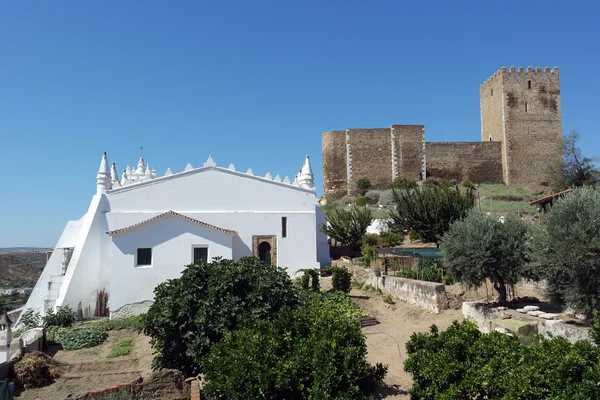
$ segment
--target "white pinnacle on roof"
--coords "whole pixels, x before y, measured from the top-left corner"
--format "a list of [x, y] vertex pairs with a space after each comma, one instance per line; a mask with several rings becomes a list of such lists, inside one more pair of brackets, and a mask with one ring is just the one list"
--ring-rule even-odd
[[129, 177], [130, 173], [129, 169], [129, 165], [128, 168], [127, 168], [123, 171], [120, 184], [123, 186], [129, 185], [131, 183]]
[[104, 152], [102, 158], [101, 162], [97, 176], [97, 194], [105, 193], [109, 189], [111, 184], [110, 173], [106, 152]]
[[116, 164], [113, 162], [112, 164], [110, 174], [111, 172], [111, 188], [117, 188], [121, 186], [119, 181], [116, 168]]
[[170, 168], [170, 166], [165, 173], [164, 176], [168, 176], [173, 175], [173, 173]]
[[307, 189], [314, 189], [314, 178], [311, 167], [310, 163], [309, 156], [307, 155], [303, 166], [300, 173], [298, 180], [300, 187]]
[[143, 175], [145, 172], [145, 163], [143, 157], [140, 157], [139, 161], [138, 162], [137, 170], [134, 172], [138, 175]]
[[209, 154], [209, 156], [207, 160], [203, 165], [205, 167], [216, 167], [217, 165], [215, 161], [213, 159], [211, 154]]

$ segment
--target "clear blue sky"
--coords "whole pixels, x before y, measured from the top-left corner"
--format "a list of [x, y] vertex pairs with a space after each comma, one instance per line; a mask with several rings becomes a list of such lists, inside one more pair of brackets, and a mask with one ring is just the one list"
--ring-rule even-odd
[[600, 106], [600, 41], [599, 6], [585, 2], [379, 1], [243, 1], [120, 1], [0, 2], [0, 150], [0, 246], [54, 246], [68, 219], [79, 219], [86, 211], [95, 189], [95, 178], [103, 150], [120, 170], [137, 161], [142, 144], [145, 158], [162, 175], [168, 166], [177, 173], [189, 162], [201, 166], [210, 152], [221, 166], [233, 162], [238, 169], [293, 176], [307, 154], [311, 155], [319, 194], [322, 190], [321, 167], [321, 132], [356, 127], [386, 127], [392, 124], [425, 124], [427, 141], [476, 141], [480, 139], [479, 85], [502, 66], [560, 67], [564, 131], [577, 129], [585, 155], [600, 155], [596, 120]]

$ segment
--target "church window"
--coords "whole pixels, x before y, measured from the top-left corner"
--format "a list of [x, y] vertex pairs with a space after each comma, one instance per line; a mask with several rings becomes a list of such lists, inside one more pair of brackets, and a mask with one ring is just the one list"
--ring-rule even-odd
[[287, 217], [282, 217], [282, 238], [286, 238], [287, 236]]
[[151, 266], [152, 264], [152, 248], [138, 248], [137, 251], [137, 256], [136, 265], [139, 266]]
[[532, 84], [530, 79], [528, 82], [528, 89], [532, 89]]
[[204, 246], [200, 247], [201, 246], [197, 247], [193, 247], [193, 263], [199, 262], [199, 261], [207, 263], [208, 259], [208, 247]]

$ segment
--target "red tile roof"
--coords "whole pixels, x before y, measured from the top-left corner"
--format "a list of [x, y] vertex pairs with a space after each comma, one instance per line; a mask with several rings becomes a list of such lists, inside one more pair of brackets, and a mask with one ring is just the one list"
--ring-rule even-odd
[[124, 233], [138, 228], [149, 223], [153, 222], [166, 217], [178, 217], [186, 220], [190, 222], [198, 224], [202, 226], [214, 229], [225, 233], [231, 235], [237, 235], [236, 231], [218, 227], [204, 222], [170, 210], [166, 212], [153, 217], [138, 223], [122, 228], [107, 232], [105, 234], [111, 235], [115, 235]]

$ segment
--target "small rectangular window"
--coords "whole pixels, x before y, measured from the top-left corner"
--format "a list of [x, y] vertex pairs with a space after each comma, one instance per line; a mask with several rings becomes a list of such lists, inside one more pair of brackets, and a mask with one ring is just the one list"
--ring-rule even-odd
[[287, 236], [287, 217], [282, 217], [282, 238], [286, 238]]
[[531, 89], [532, 88], [532, 84], [530, 79], [528, 82], [528, 89]]
[[137, 251], [137, 260], [136, 265], [139, 266], [148, 266], [152, 265], [152, 248], [138, 248]]
[[525, 112], [528, 112], [528, 104], [529, 103], [525, 102]]
[[208, 260], [208, 248], [206, 247], [194, 247], [193, 252], [193, 263], [199, 262], [200, 261], [206, 263]]
[[490, 89], [491, 96], [493, 96], [493, 89]]

